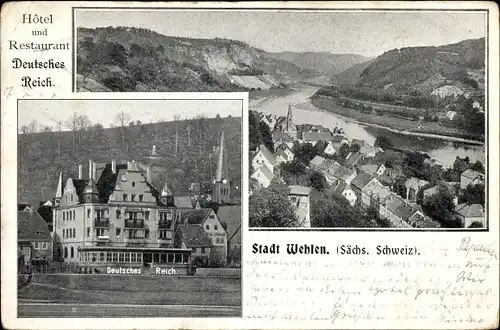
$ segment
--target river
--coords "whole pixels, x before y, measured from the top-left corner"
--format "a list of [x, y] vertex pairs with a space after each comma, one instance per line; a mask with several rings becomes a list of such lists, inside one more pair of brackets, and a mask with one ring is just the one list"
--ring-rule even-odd
[[392, 140], [395, 146], [427, 153], [430, 157], [439, 161], [446, 167], [452, 166], [456, 156], [464, 157], [468, 156], [470, 161], [474, 162], [478, 160], [485, 164], [485, 147], [481, 145], [474, 145], [458, 142], [452, 142], [437, 138], [414, 136], [398, 133], [384, 128], [367, 126], [359, 123], [354, 119], [325, 111], [316, 107], [309, 102], [309, 97], [315, 93], [317, 89], [302, 89], [287, 95], [273, 96], [263, 97], [249, 100], [249, 109], [274, 114], [278, 116], [286, 116], [289, 104], [291, 104], [293, 109], [293, 120], [294, 124], [320, 124], [328, 128], [339, 127], [343, 128], [348, 139], [362, 139], [373, 145], [378, 136], [386, 136]]

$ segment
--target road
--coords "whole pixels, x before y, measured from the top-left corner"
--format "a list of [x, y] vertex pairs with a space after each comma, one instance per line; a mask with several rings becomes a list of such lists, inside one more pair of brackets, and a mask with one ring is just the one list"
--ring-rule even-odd
[[36, 302], [19, 300], [18, 305], [18, 318], [27, 317], [76, 317], [74, 318], [93, 317], [216, 317], [241, 317], [242, 313], [241, 306], [214, 306], [192, 305], [136, 305], [114, 304], [85, 304], [65, 303], [43, 302]]

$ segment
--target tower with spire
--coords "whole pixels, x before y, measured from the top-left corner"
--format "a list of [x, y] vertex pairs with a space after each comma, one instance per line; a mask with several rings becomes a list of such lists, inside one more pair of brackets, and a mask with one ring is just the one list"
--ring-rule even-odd
[[296, 132], [296, 128], [294, 124], [293, 123], [293, 118], [292, 107], [290, 103], [289, 104], [289, 105], [285, 123], [285, 130], [283, 130], [287, 133], [294, 133]]
[[225, 150], [224, 132], [222, 132], [220, 136], [220, 144], [217, 151], [217, 163], [215, 175], [213, 182], [214, 183], [212, 200], [216, 203], [225, 203], [230, 202], [230, 181], [228, 173], [227, 164], [227, 156]]
[[61, 170], [58, 181], [56, 194], [54, 200], [54, 205], [55, 207], [59, 207], [62, 197], [62, 189], [63, 191], [62, 182], [62, 172]]

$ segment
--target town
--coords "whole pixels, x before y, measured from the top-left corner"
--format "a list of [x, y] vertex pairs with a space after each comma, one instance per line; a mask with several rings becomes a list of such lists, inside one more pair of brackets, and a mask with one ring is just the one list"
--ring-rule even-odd
[[[462, 158], [457, 156], [451, 168], [446, 168], [438, 161], [421, 152], [399, 148], [384, 136], [378, 136], [373, 146], [364, 140], [347, 137], [342, 127], [324, 127], [320, 125], [304, 124], [294, 125], [294, 108], [290, 103], [285, 117], [251, 110], [250, 121], [251, 164], [250, 185], [250, 225], [275, 227], [371, 227], [394, 228], [485, 228], [484, 202], [485, 198], [485, 169], [480, 161], [470, 162], [468, 157]], [[262, 211], [255, 210], [255, 205], [262, 207], [261, 197], [274, 198], [272, 190], [286, 194], [292, 205], [293, 214], [288, 216], [286, 210], [274, 220], [262, 215]], [[274, 210], [267, 210], [271, 215]]]

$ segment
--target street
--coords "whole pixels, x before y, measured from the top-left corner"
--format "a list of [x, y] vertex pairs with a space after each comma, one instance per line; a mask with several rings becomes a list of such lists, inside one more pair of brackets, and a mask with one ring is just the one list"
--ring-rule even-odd
[[241, 317], [241, 306], [214, 306], [192, 305], [142, 305], [108, 304], [86, 304], [64, 303], [40, 302], [35, 302], [19, 300], [18, 305], [18, 317], [72, 317], [77, 318], [90, 317], [215, 317]]

